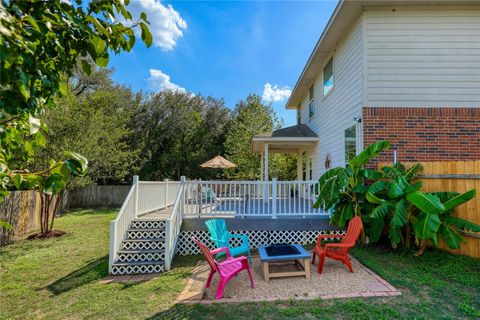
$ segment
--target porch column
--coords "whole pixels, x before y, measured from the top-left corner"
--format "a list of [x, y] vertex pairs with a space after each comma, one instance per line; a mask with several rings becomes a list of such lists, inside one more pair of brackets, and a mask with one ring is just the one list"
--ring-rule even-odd
[[268, 162], [268, 149], [269, 145], [265, 143], [264, 148], [264, 181], [269, 181]]
[[260, 181], [263, 181], [264, 179], [263, 171], [264, 165], [264, 156], [262, 152], [261, 157], [261, 161], [260, 165], [261, 165], [260, 177]]
[[298, 150], [297, 161], [297, 180], [301, 181], [303, 179], [302, 174], [303, 176], [302, 164], [303, 166], [303, 154], [301, 149]]
[[310, 169], [311, 171], [310, 164], [310, 158], [307, 153], [306, 162], [306, 180], [312, 180], [312, 178], [310, 174]]

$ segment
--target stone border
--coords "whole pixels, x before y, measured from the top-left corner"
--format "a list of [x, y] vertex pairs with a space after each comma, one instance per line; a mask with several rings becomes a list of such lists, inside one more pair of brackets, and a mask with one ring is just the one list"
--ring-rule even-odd
[[[290, 301], [293, 297], [279, 298], [245, 299], [225, 298], [218, 300], [204, 300], [205, 285], [209, 272], [209, 266], [204, 264], [203, 261], [199, 261], [192, 273], [192, 275], [188, 281], [186, 286], [177, 298], [175, 303], [199, 303], [203, 304], [222, 303], [258, 302], [267, 301], [267, 302], [278, 301]], [[353, 292], [337, 294], [326, 294], [315, 297], [295, 297], [294, 299], [298, 301], [320, 299], [325, 300], [334, 299], [357, 298], [384, 297], [391, 297], [400, 296], [402, 293], [378, 275], [354, 258], [350, 256], [350, 259], [366, 272], [378, 281], [378, 283], [374, 283], [369, 287], [367, 292]]]

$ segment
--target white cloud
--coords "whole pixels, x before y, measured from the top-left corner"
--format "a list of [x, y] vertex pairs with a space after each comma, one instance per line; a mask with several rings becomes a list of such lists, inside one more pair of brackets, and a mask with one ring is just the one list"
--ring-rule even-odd
[[291, 91], [289, 87], [285, 86], [281, 88], [276, 85], [272, 86], [271, 84], [267, 82], [264, 86], [264, 88], [262, 98], [265, 102], [277, 102], [282, 101], [286, 99], [291, 95]]
[[160, 70], [155, 69], [151, 69], [149, 70], [150, 76], [147, 80], [148, 87], [152, 90], [154, 91], [171, 90], [175, 90], [183, 92], [186, 92], [185, 88], [182, 87], [176, 84], [171, 82], [170, 77], [170, 76], [164, 73]]
[[[179, 38], [183, 36], [183, 30], [187, 28], [187, 23], [174, 8], [170, 4], [166, 6], [162, 4], [159, 0], [131, 0], [131, 1], [127, 8], [133, 16], [133, 21], [138, 21], [140, 17], [141, 12], [145, 12], [150, 23], [149, 28], [153, 38], [153, 45], [164, 50], [173, 50]], [[136, 28], [137, 35], [140, 36], [140, 32], [139, 28]]]

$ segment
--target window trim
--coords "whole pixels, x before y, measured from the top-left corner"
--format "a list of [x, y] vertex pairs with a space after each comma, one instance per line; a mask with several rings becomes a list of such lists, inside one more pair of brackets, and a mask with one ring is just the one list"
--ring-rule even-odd
[[[322, 68], [322, 93], [323, 99], [327, 98], [334, 90], [336, 81], [335, 80], [335, 57], [333, 52], [326, 61]], [[324, 83], [325, 85], [325, 78], [324, 80], [325, 75], [325, 71], [324, 73], [325, 68], [328, 64], [330, 61], [331, 59], [332, 63], [332, 73], [333, 85], [331, 89], [325, 94], [325, 88]]]

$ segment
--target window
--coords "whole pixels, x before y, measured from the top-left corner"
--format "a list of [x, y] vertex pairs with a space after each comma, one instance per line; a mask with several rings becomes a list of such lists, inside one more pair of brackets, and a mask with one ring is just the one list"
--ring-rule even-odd
[[353, 125], [353, 126], [346, 129], [345, 132], [345, 157], [346, 163], [354, 157], [355, 157], [356, 153], [356, 144], [357, 146], [356, 139], [356, 125]]
[[300, 124], [301, 124], [301, 105], [298, 105], [296, 111], [297, 109], [297, 125]]
[[333, 57], [332, 57], [325, 66], [323, 70], [323, 93], [325, 97], [328, 93], [330, 93], [334, 86], [334, 78], [333, 61]]
[[311, 118], [314, 114], [314, 91], [313, 84], [309, 89], [309, 117]]

